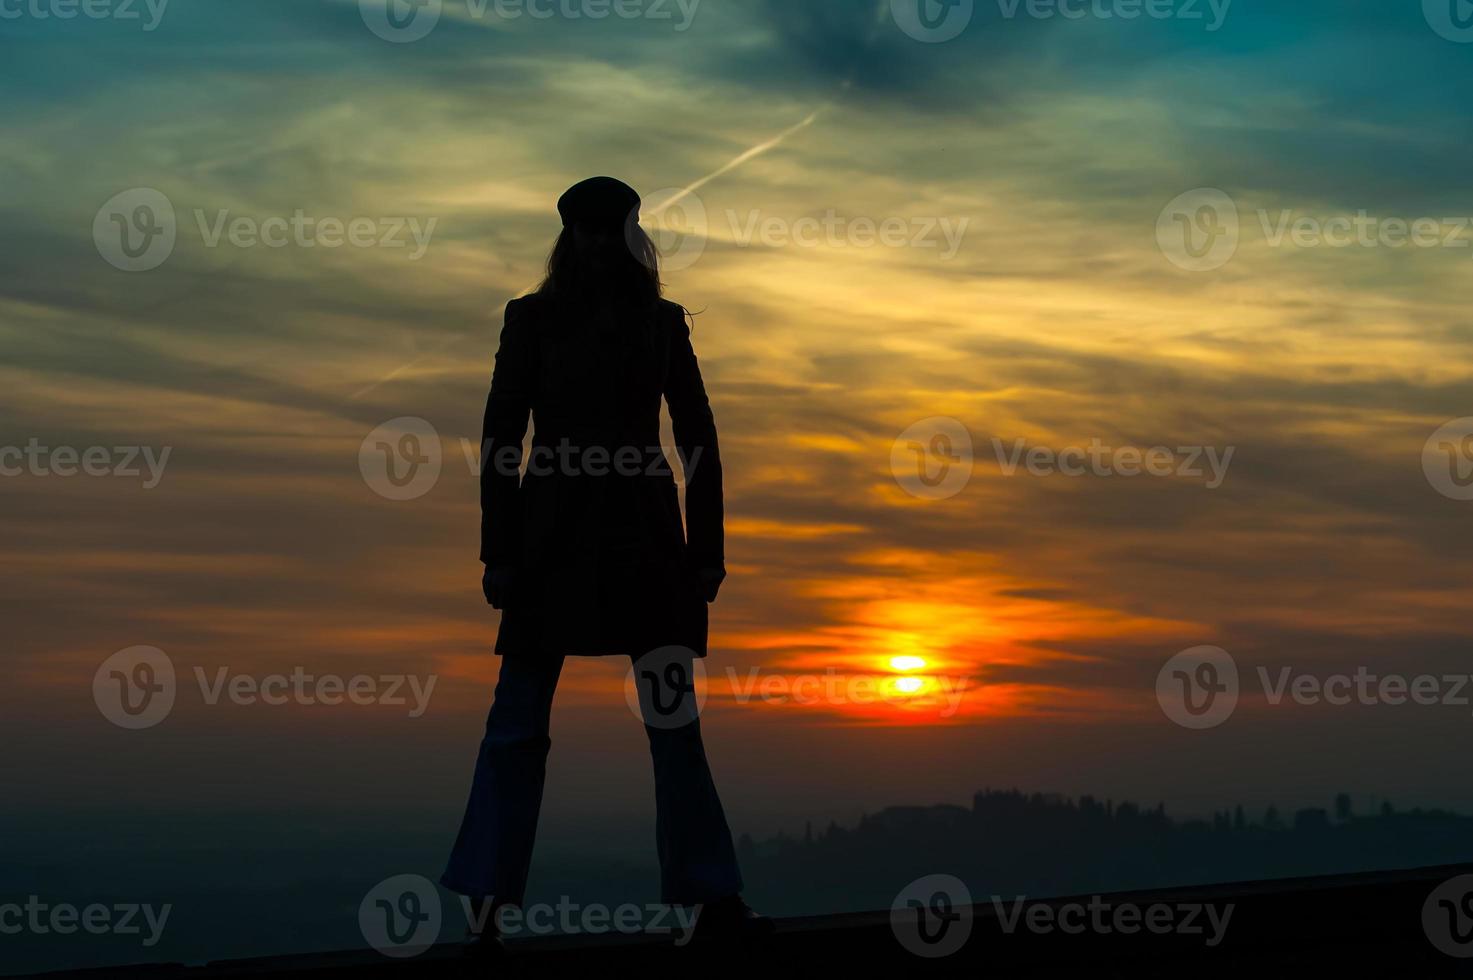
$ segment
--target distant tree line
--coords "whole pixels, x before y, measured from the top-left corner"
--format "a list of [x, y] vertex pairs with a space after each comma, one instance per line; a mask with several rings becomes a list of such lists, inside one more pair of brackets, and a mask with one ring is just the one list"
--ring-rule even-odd
[[851, 829], [832, 824], [816, 834], [810, 825], [800, 839], [785, 834], [759, 843], [744, 834], [737, 844], [751, 894], [780, 914], [888, 907], [895, 894], [913, 879], [931, 873], [950, 873], [966, 882], [977, 902], [996, 895], [1040, 898], [1148, 888], [1394, 869], [1473, 861], [1473, 818], [1439, 810], [1397, 811], [1386, 802], [1373, 813], [1356, 813], [1349, 794], [1338, 795], [1330, 808], [1304, 808], [1286, 818], [1271, 805], [1254, 821], [1240, 805], [1201, 819], [1173, 820], [1162, 805], [1148, 808], [1129, 802], [986, 789], [974, 795], [972, 808], [950, 805], [892, 807], [864, 817]]

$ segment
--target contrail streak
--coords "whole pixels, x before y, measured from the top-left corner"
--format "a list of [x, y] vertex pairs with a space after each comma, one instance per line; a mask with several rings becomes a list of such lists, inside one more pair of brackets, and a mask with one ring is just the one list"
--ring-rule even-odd
[[746, 150], [720, 168], [692, 183], [655, 208], [648, 212], [650, 216], [655, 217], [714, 180], [729, 173], [742, 165], [780, 145], [789, 137], [813, 124], [828, 107], [824, 106], [814, 111], [804, 119], [773, 137]]
[[[780, 145], [791, 136], [812, 125], [830, 107], [826, 105], [815, 110], [802, 120], [772, 137], [749, 148], [718, 169], [695, 181], [655, 207], [644, 213], [651, 217], [657, 217], [666, 210], [693, 194], [706, 185]], [[346, 401], [355, 401], [387, 382], [410, 370], [426, 359], [443, 353], [451, 347], [469, 338], [469, 334], [457, 336], [401, 365], [352, 394]]]

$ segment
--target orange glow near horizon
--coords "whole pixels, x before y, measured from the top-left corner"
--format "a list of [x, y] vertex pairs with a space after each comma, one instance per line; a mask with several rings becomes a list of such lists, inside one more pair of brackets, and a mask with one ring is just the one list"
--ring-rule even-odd
[[[596, 172], [624, 174], [639, 188], [688, 187], [746, 145], [770, 148], [698, 186], [710, 242], [663, 235], [688, 263], [666, 268], [671, 297], [698, 313], [692, 336], [721, 436], [729, 577], [710, 615], [711, 695], [810, 723], [928, 724], [1157, 715], [1147, 666], [1191, 645], [1245, 635], [1262, 647], [1331, 660], [1369, 636], [1390, 661], [1460, 634], [1464, 603], [1456, 557], [1438, 551], [1463, 513], [1428, 485], [1421, 464], [1428, 437], [1448, 420], [1466, 359], [1466, 265], [1457, 249], [1282, 249], [1248, 233], [1231, 264], [1206, 276], [1175, 267], [1154, 236], [1164, 186], [1195, 187], [1201, 160], [1140, 152], [1157, 140], [1180, 147], [1172, 101], [1201, 93], [1143, 89], [1127, 101], [1031, 88], [1028, 111], [952, 128], [947, 158], [929, 153], [930, 124], [855, 89], [776, 145], [770, 139], [813, 112], [803, 99], [754, 99], [743, 83], [724, 99], [704, 69], [675, 58], [649, 86], [629, 64], [580, 57], [571, 76], [562, 57], [520, 65], [529, 97], [500, 100], [489, 115], [482, 94], [365, 73], [362, 90], [412, 109], [413, 127], [365, 128], [354, 88], [261, 94], [260, 166], [234, 168], [240, 133], [187, 106], [150, 132], [174, 165], [159, 171], [153, 150], [118, 146], [113, 168], [57, 147], [27, 172], [27, 227], [71, 229], [81, 253], [96, 251], [74, 202], [108, 200], [118, 173], [143, 173], [186, 214], [200, 204], [273, 215], [283, 202], [439, 220], [444, 233], [413, 263], [398, 249], [218, 249], [185, 234], [161, 274], [127, 278], [99, 258], [74, 269], [42, 249], [15, 251], [13, 280], [39, 284], [8, 299], [10, 359], [0, 370], [0, 396], [18, 431], [52, 445], [173, 447], [167, 478], [145, 491], [139, 481], [7, 476], [5, 594], [16, 609], [44, 611], [65, 595], [88, 615], [19, 617], [8, 636], [28, 703], [62, 706], [106, 654], [138, 642], [157, 646], [191, 667], [439, 676], [436, 705], [482, 713], [501, 665], [491, 651], [499, 621], [480, 595], [475, 447], [505, 301], [534, 287], [560, 224], [553, 204], [572, 180]], [[956, 249], [740, 243], [731, 217], [796, 223], [820, 207], [846, 216], [968, 219], [972, 230]], [[1036, 475], [1006, 460], [1015, 445], [1058, 450], [1096, 442], [1122, 449], [1164, 445], [1238, 450], [1216, 489], [1200, 477]], [[438, 482], [414, 501], [383, 498], [362, 470], [361, 445], [387, 419], [429, 421], [439, 435]], [[910, 426], [942, 416], [972, 435], [969, 482], [951, 498], [916, 497], [897, 482], [891, 450]], [[616, 705], [627, 660], [570, 667], [559, 703]], [[1243, 213], [1302, 205], [1297, 163], [1279, 188], [1258, 168], [1237, 202]], [[1258, 100], [1234, 110], [1213, 95], [1211, 113], [1229, 132], [1262, 133]], [[564, 117], [593, 103], [610, 116], [571, 157]], [[318, 168], [367, 134], [376, 142], [369, 168]], [[157, 99], [108, 100], [152, 128]], [[1364, 476], [1363, 493], [1320, 492], [1347, 471]], [[1076, 181], [1083, 145], [1095, 170], [1119, 179]], [[51, 146], [52, 120], [29, 121], [37, 145]], [[639, 92], [613, 106], [590, 93]], [[512, 162], [491, 182], [481, 161]], [[871, 161], [878, 137], [897, 157]]]

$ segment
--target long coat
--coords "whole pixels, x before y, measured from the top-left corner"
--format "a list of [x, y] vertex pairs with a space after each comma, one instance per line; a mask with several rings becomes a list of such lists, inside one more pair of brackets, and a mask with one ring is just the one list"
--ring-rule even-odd
[[[508, 304], [484, 420], [481, 486], [483, 563], [514, 570], [496, 645], [498, 655], [639, 655], [664, 646], [684, 646], [703, 658], [707, 648], [707, 607], [695, 571], [724, 565], [722, 471], [714, 421], [682, 308], [663, 300], [651, 314], [600, 324], [566, 314], [550, 299], [531, 295]], [[685, 465], [686, 524], [683, 529], [675, 476], [660, 442], [660, 398], [669, 406], [676, 446]], [[524, 478], [518, 475], [530, 417], [535, 432]]]

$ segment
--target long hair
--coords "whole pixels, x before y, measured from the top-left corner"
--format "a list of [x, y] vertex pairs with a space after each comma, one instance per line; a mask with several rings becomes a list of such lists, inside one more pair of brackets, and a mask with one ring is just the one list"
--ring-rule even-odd
[[659, 268], [659, 255], [654, 243], [632, 216], [621, 233], [585, 235], [581, 242], [574, 228], [564, 228], [553, 247], [546, 264], [546, 274], [536, 293], [551, 300], [564, 309], [588, 309], [605, 304], [618, 313], [643, 317], [653, 312], [663, 294]]

